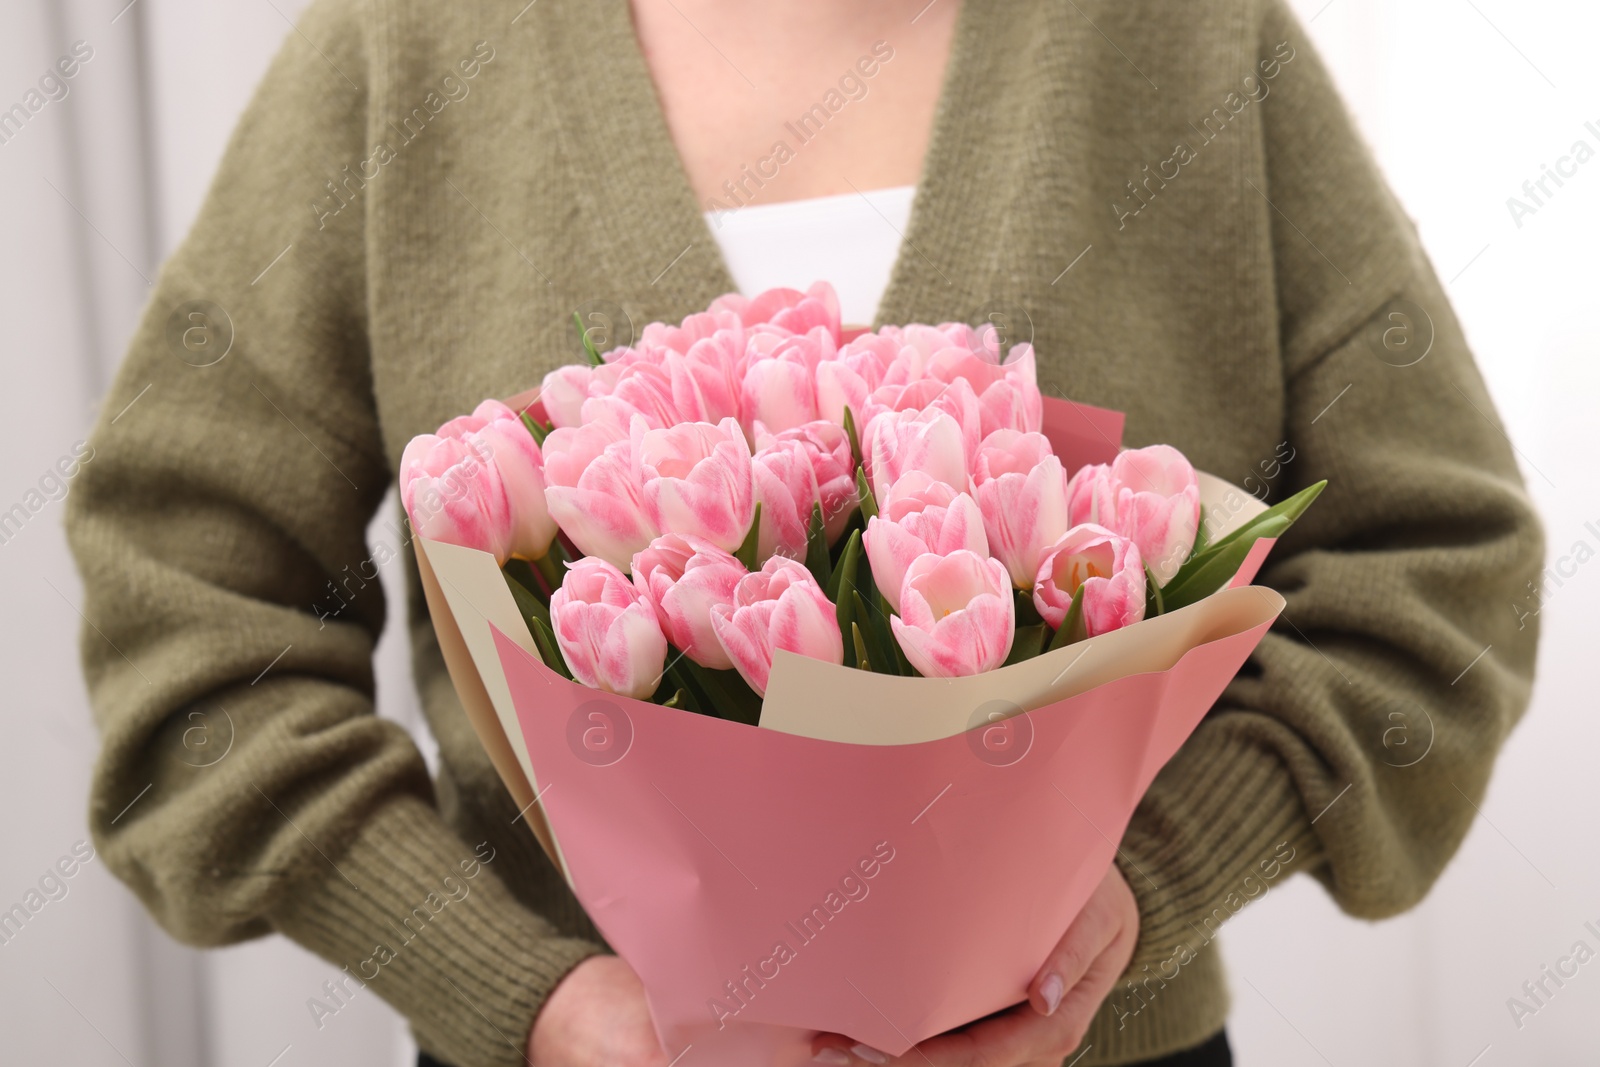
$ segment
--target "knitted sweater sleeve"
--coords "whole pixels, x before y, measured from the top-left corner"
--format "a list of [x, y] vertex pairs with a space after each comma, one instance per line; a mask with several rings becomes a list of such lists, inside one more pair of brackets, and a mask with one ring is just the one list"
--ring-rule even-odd
[[1139, 901], [1142, 929], [1133, 969], [1196, 951], [1228, 916], [1292, 870], [1313, 872], [1344, 911], [1366, 919], [1393, 915], [1420, 901], [1468, 832], [1499, 747], [1528, 701], [1535, 654], [1536, 620], [1515, 609], [1542, 560], [1543, 538], [1505, 434], [1453, 313], [1410, 224], [1385, 186], [1303, 31], [1279, 0], [1268, 0], [1253, 63], [1294, 54], [1265, 99], [1254, 196], [1271, 225], [1286, 395], [1285, 449], [1264, 461], [1261, 477], [1279, 498], [1326, 477], [1328, 489], [1274, 553], [1258, 582], [1282, 591], [1288, 606], [1237, 680], [1147, 792], [1126, 833], [1118, 861]]
[[391, 480], [375, 411], [366, 338], [364, 226], [357, 210], [326, 221], [307, 208], [308, 192], [371, 144], [366, 104], [382, 64], [369, 62], [372, 34], [354, 0], [317, 0], [285, 43], [236, 131], [193, 231], [165, 267], [92, 438], [93, 453], [71, 498], [67, 527], [85, 588], [82, 658], [104, 745], [93, 779], [90, 819], [100, 853], [173, 937], [209, 946], [279, 931], [335, 964], [347, 995], [365, 984], [408, 1017], [423, 1048], [460, 1067], [521, 1064], [530, 1021], [559, 977], [600, 946], [560, 937], [497, 879], [490, 850], [456, 838], [439, 815], [425, 764], [405, 732], [373, 714], [372, 652], [385, 615], [378, 583], [367, 584], [337, 613], [331, 584], [349, 567], [370, 574], [364, 530]]

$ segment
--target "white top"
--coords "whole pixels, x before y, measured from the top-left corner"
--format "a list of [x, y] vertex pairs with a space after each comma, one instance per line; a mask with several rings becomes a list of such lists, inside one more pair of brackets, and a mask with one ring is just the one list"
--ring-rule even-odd
[[870, 191], [708, 212], [705, 217], [740, 292], [751, 296], [776, 286], [804, 290], [817, 280], [830, 281], [839, 295], [843, 325], [871, 324], [895, 263], [910, 215], [915, 186], [903, 186]]

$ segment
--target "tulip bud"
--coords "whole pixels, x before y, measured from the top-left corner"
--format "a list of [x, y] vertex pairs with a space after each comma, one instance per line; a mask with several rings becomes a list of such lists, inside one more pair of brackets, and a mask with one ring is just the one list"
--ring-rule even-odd
[[736, 584], [748, 572], [732, 555], [701, 538], [667, 534], [653, 540], [649, 547], [632, 558], [632, 579], [635, 587], [651, 608], [669, 642], [700, 666], [723, 671], [734, 666], [716, 637], [711, 620], [712, 609], [718, 605], [731, 605]]
[[[1068, 480], [1058, 458], [1049, 454], [1036, 463], [1028, 473], [1010, 472], [989, 479], [976, 487], [978, 504], [982, 513], [991, 551], [1006, 567], [1016, 588], [1026, 590], [1031, 588], [1042, 556], [1069, 526], [1066, 499]], [[1019, 435], [1013, 445], [1018, 451], [1029, 449], [1028, 435]], [[992, 470], [998, 461], [992, 453], [986, 459]]]
[[751, 449], [738, 423], [729, 417], [718, 424], [683, 423], [643, 433], [638, 451], [645, 514], [656, 530], [700, 537], [730, 552], [740, 547], [753, 519], [754, 503]]
[[1069, 490], [1069, 519], [1072, 524], [1091, 523], [1102, 525], [1134, 541], [1158, 583], [1165, 585], [1189, 557], [1198, 531], [1200, 512], [1198, 481], [1193, 467], [1180, 451], [1165, 444], [1121, 452], [1111, 464], [1085, 467], [1073, 477]]
[[1145, 609], [1146, 579], [1139, 549], [1133, 542], [1099, 525], [1081, 524], [1066, 532], [1041, 560], [1034, 587], [1033, 601], [1041, 616], [1053, 627], [1059, 629], [1080, 586], [1083, 591], [1082, 616], [1087, 636], [1091, 637], [1142, 621]]
[[756, 343], [749, 347], [741, 395], [741, 407], [751, 426], [763, 426], [767, 432], [777, 433], [818, 419], [816, 396], [816, 372], [819, 364], [834, 357], [835, 341], [825, 330], [818, 328], [805, 335], [782, 338], [771, 344]]
[[652, 609], [620, 570], [599, 558], [585, 558], [571, 564], [560, 586], [551, 597], [550, 614], [557, 645], [574, 678], [586, 686], [637, 699], [648, 699], [658, 687], [664, 668], [667, 643]]
[[744, 341], [744, 328], [737, 313], [730, 310], [691, 313], [677, 326], [660, 322], [645, 325], [640, 337], [640, 347], [667, 349], [680, 354], [688, 354], [695, 344], [724, 332], [730, 337], [734, 348], [742, 350]]
[[931, 378], [920, 378], [901, 388], [889, 385], [881, 387], [873, 394], [873, 401], [885, 408], [897, 411], [916, 411], [927, 417], [938, 411], [948, 415], [960, 427], [963, 455], [970, 458], [976, 451], [982, 439], [982, 413], [978, 399], [968, 381], [960, 378], [947, 383]]
[[587, 556], [595, 556], [620, 568], [630, 566], [633, 555], [646, 547], [659, 531], [645, 506], [640, 449], [647, 430], [644, 418], [635, 416], [626, 435], [603, 445], [596, 455], [596, 447], [617, 433], [609, 424], [588, 425], [577, 430], [555, 430], [546, 438], [547, 503], [551, 514], [576, 547]]
[[844, 646], [835, 608], [806, 567], [782, 556], [772, 556], [759, 571], [745, 575], [736, 586], [732, 603], [713, 606], [711, 619], [715, 635], [740, 675], [758, 694], [765, 695], [774, 653], [777, 649], [836, 664], [843, 663]]
[[761, 562], [775, 554], [803, 561], [807, 553], [809, 524], [814, 506], [821, 502], [811, 459], [802, 445], [793, 441], [775, 441], [756, 454], [752, 461], [755, 498], [761, 505], [756, 558]]
[[473, 414], [450, 420], [436, 434], [420, 435], [409, 442], [402, 456], [399, 481], [402, 501], [418, 535], [491, 552], [501, 564], [512, 556], [534, 559], [544, 556], [556, 534], [556, 524], [546, 510], [544, 464], [540, 449], [515, 412], [496, 400], [482, 402]]
[[988, 435], [981, 443], [972, 463], [972, 481], [976, 487], [1005, 474], [1016, 473], [1026, 475], [1053, 453], [1049, 440], [1041, 433], [1002, 429]]
[[403, 452], [399, 475], [400, 495], [416, 536], [492, 553], [500, 564], [510, 557], [511, 511], [501, 475], [488, 460], [487, 450], [471, 441], [426, 434], [414, 437]]
[[1009, 655], [1014, 637], [1015, 611], [1007, 569], [997, 560], [961, 549], [946, 556], [927, 554], [916, 559], [907, 570], [901, 592], [901, 612], [890, 618], [893, 633], [910, 664], [926, 677], [952, 677], [974, 675], [1000, 667]]
[[590, 398], [609, 394], [624, 367], [618, 363], [608, 363], [600, 366], [585, 364], [564, 365], [545, 375], [539, 395], [540, 401], [553, 426], [559, 428], [579, 426], [582, 422], [583, 403]]
[[869, 520], [862, 542], [875, 584], [895, 612], [900, 610], [900, 595], [906, 573], [912, 562], [924, 554], [946, 555], [964, 549], [988, 557], [989, 549], [982, 516], [975, 499], [919, 471], [906, 473], [879, 502], [879, 514]]
[[765, 448], [774, 442], [796, 442], [804, 449], [811, 462], [823, 511], [825, 533], [830, 546], [837, 542], [859, 502], [855, 463], [848, 436], [842, 425], [826, 421], [813, 421], [761, 440], [761, 447]]
[[769, 289], [751, 298], [734, 292], [720, 297], [710, 305], [709, 312], [713, 314], [729, 311], [735, 312], [746, 327], [768, 324], [795, 334], [804, 334], [818, 327], [825, 328], [837, 344], [840, 333], [840, 309], [836, 293], [829, 283], [819, 280], [805, 292], [784, 288]]
[[517, 413], [498, 400], [485, 400], [469, 415], [450, 420], [440, 428], [439, 436], [470, 438], [487, 452], [489, 462], [500, 474], [509, 503], [511, 524], [507, 542], [509, 555], [526, 559], [538, 559], [547, 553], [557, 531], [556, 522], [549, 516], [544, 491], [546, 486], [543, 453]]
[[873, 418], [863, 429], [861, 447], [874, 495], [882, 496], [908, 471], [920, 471], [951, 486], [964, 486], [969, 478], [962, 426], [944, 411], [932, 410], [927, 412], [905, 411], [886, 412]]

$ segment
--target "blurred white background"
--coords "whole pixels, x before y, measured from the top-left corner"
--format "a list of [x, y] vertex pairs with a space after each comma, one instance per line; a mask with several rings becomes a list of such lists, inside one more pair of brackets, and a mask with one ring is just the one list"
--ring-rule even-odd
[[[1581, 139], [1600, 150], [1600, 6], [1584, 0], [1294, 0], [1450, 291], [1523, 460], [1523, 471], [1546, 521], [1553, 563], [1581, 542], [1600, 550], [1600, 494], [1594, 412], [1600, 404], [1600, 159], [1581, 167], [1519, 227], [1506, 203]], [[1600, 948], [1582, 924], [1600, 924], [1600, 856], [1595, 847], [1600, 739], [1591, 672], [1600, 630], [1600, 567], [1567, 567], [1542, 608], [1545, 634], [1534, 707], [1510, 741], [1469, 839], [1428, 900], [1407, 916], [1375, 925], [1343, 918], [1309, 878], [1278, 888], [1227, 926], [1222, 941], [1234, 981], [1233, 1041], [1242, 1066], [1461, 1067], [1594, 1065], [1600, 1040], [1600, 962], [1583, 968], [1519, 1026], [1506, 1003], [1581, 938]], [[0, 149], [0, 333], [6, 356], [0, 400], [0, 512], [20, 501], [85, 434], [161, 262], [188, 229], [238, 113], [305, 0], [8, 0], [0, 17], [0, 109], [17, 101], [79, 40], [93, 50], [59, 101], [50, 101]], [[400, 1020], [369, 993], [317, 1029], [305, 1003], [336, 970], [278, 938], [202, 955], [171, 943], [96, 859], [0, 950], [0, 1042], [6, 1062], [183, 1067], [396, 1067], [415, 1056]], [[0, 753], [0, 908], [20, 900], [56, 860], [85, 838], [86, 783], [97, 744], [76, 668], [79, 588], [60, 530], [62, 502], [51, 499], [0, 547], [0, 662], [11, 708]], [[411, 724], [417, 720], [396, 618], [381, 648], [381, 710]]]

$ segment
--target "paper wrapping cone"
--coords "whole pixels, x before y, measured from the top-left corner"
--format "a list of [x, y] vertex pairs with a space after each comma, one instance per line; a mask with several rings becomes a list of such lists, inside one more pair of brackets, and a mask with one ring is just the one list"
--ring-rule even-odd
[[[1271, 545], [1260, 541], [1228, 589], [1173, 613], [971, 679], [882, 677], [779, 653], [759, 728], [603, 694], [566, 680], [543, 665], [492, 556], [418, 538], [423, 583], [445, 658], [467, 714], [533, 830], [605, 937], [642, 977], [662, 1044], [686, 1067], [804, 1064], [813, 1031], [836, 1031], [890, 1053], [1024, 999], [1025, 986], [1100, 880], [1140, 797], [1239, 669], [1283, 606], [1276, 592], [1247, 585]], [[1045, 428], [1068, 468], [1114, 456], [1122, 418], [1114, 412], [1046, 400]], [[1215, 538], [1261, 510], [1259, 502], [1217, 479], [1201, 476], [1208, 535]]]

